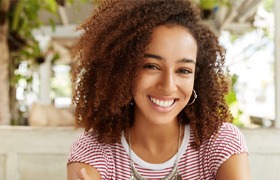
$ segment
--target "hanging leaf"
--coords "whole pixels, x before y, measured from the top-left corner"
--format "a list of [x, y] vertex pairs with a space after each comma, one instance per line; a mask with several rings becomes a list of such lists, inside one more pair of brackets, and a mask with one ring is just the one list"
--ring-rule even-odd
[[57, 13], [57, 4], [55, 0], [44, 0], [43, 3], [44, 3], [46, 8], [49, 12], [56, 13]]
[[14, 31], [18, 30], [19, 24], [19, 20], [20, 22], [21, 16], [20, 18], [22, 11], [23, 13], [24, 6], [24, 2], [25, 1], [22, 0], [18, 1], [18, 2], [15, 8], [13, 15], [11, 30]]
[[53, 32], [55, 32], [56, 28], [55, 22], [54, 21], [51, 17], [49, 20], [49, 24], [51, 27]]
[[59, 53], [55, 53], [52, 58], [51, 61], [52, 63], [56, 63], [54, 62], [58, 60], [59, 58], [60, 60], [60, 56]]

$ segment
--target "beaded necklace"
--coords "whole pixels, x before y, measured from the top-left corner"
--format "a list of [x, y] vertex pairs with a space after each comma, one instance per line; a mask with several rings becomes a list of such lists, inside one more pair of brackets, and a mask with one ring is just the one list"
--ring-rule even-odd
[[[182, 180], [182, 178], [180, 174], [179, 173], [178, 169], [179, 151], [180, 146], [181, 142], [180, 143], [181, 135], [181, 123], [179, 123], [179, 130], [178, 143], [178, 147], [176, 155], [176, 160], [173, 167], [171, 171], [166, 177], [160, 179], [163, 180]], [[129, 149], [129, 153], [131, 169], [131, 175], [130, 180], [148, 180], [147, 178], [143, 177], [140, 175], [135, 167], [134, 163], [131, 157], [131, 145], [130, 134], [130, 130], [128, 133]]]

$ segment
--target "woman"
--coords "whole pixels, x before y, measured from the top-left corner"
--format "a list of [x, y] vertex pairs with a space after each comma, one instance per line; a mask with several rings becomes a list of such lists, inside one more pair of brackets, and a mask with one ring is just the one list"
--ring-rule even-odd
[[77, 84], [74, 97], [76, 119], [78, 127], [85, 127], [85, 133], [81, 134], [73, 144], [68, 161], [68, 179], [82, 179], [86, 180], [109, 179], [212, 179], [243, 180], [250, 179], [250, 175], [247, 151], [243, 136], [237, 128], [228, 122], [232, 119], [225, 101], [224, 97], [228, 90], [224, 55], [216, 37], [207, 26], [202, 23], [199, 10], [187, 0], [148, 0], [126, 1], [119, 0], [111, 2], [105, 2], [81, 27], [85, 32], [75, 46], [74, 54], [79, 56], [78, 67], [75, 80]]

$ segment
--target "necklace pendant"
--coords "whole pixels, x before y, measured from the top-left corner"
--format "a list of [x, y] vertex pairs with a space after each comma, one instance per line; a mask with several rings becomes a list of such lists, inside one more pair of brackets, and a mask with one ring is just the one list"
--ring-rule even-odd
[[176, 175], [178, 176], [174, 179], [178, 180], [182, 180], [182, 179], [181, 175]]

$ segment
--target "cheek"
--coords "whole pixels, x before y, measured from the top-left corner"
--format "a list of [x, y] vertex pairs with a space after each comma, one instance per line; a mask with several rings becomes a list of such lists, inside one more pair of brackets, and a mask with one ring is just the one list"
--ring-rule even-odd
[[135, 79], [135, 82], [133, 88], [133, 95], [134, 97], [139, 95], [144, 88], [145, 90], [145, 81], [142, 75], [138, 75]]
[[191, 98], [192, 96], [192, 90], [189, 89], [189, 90], [185, 92], [186, 98], [187, 103]]
[[183, 82], [185, 83], [181, 85], [182, 90], [186, 98], [187, 99], [191, 98], [193, 91], [194, 81], [193, 79], [191, 80]]

